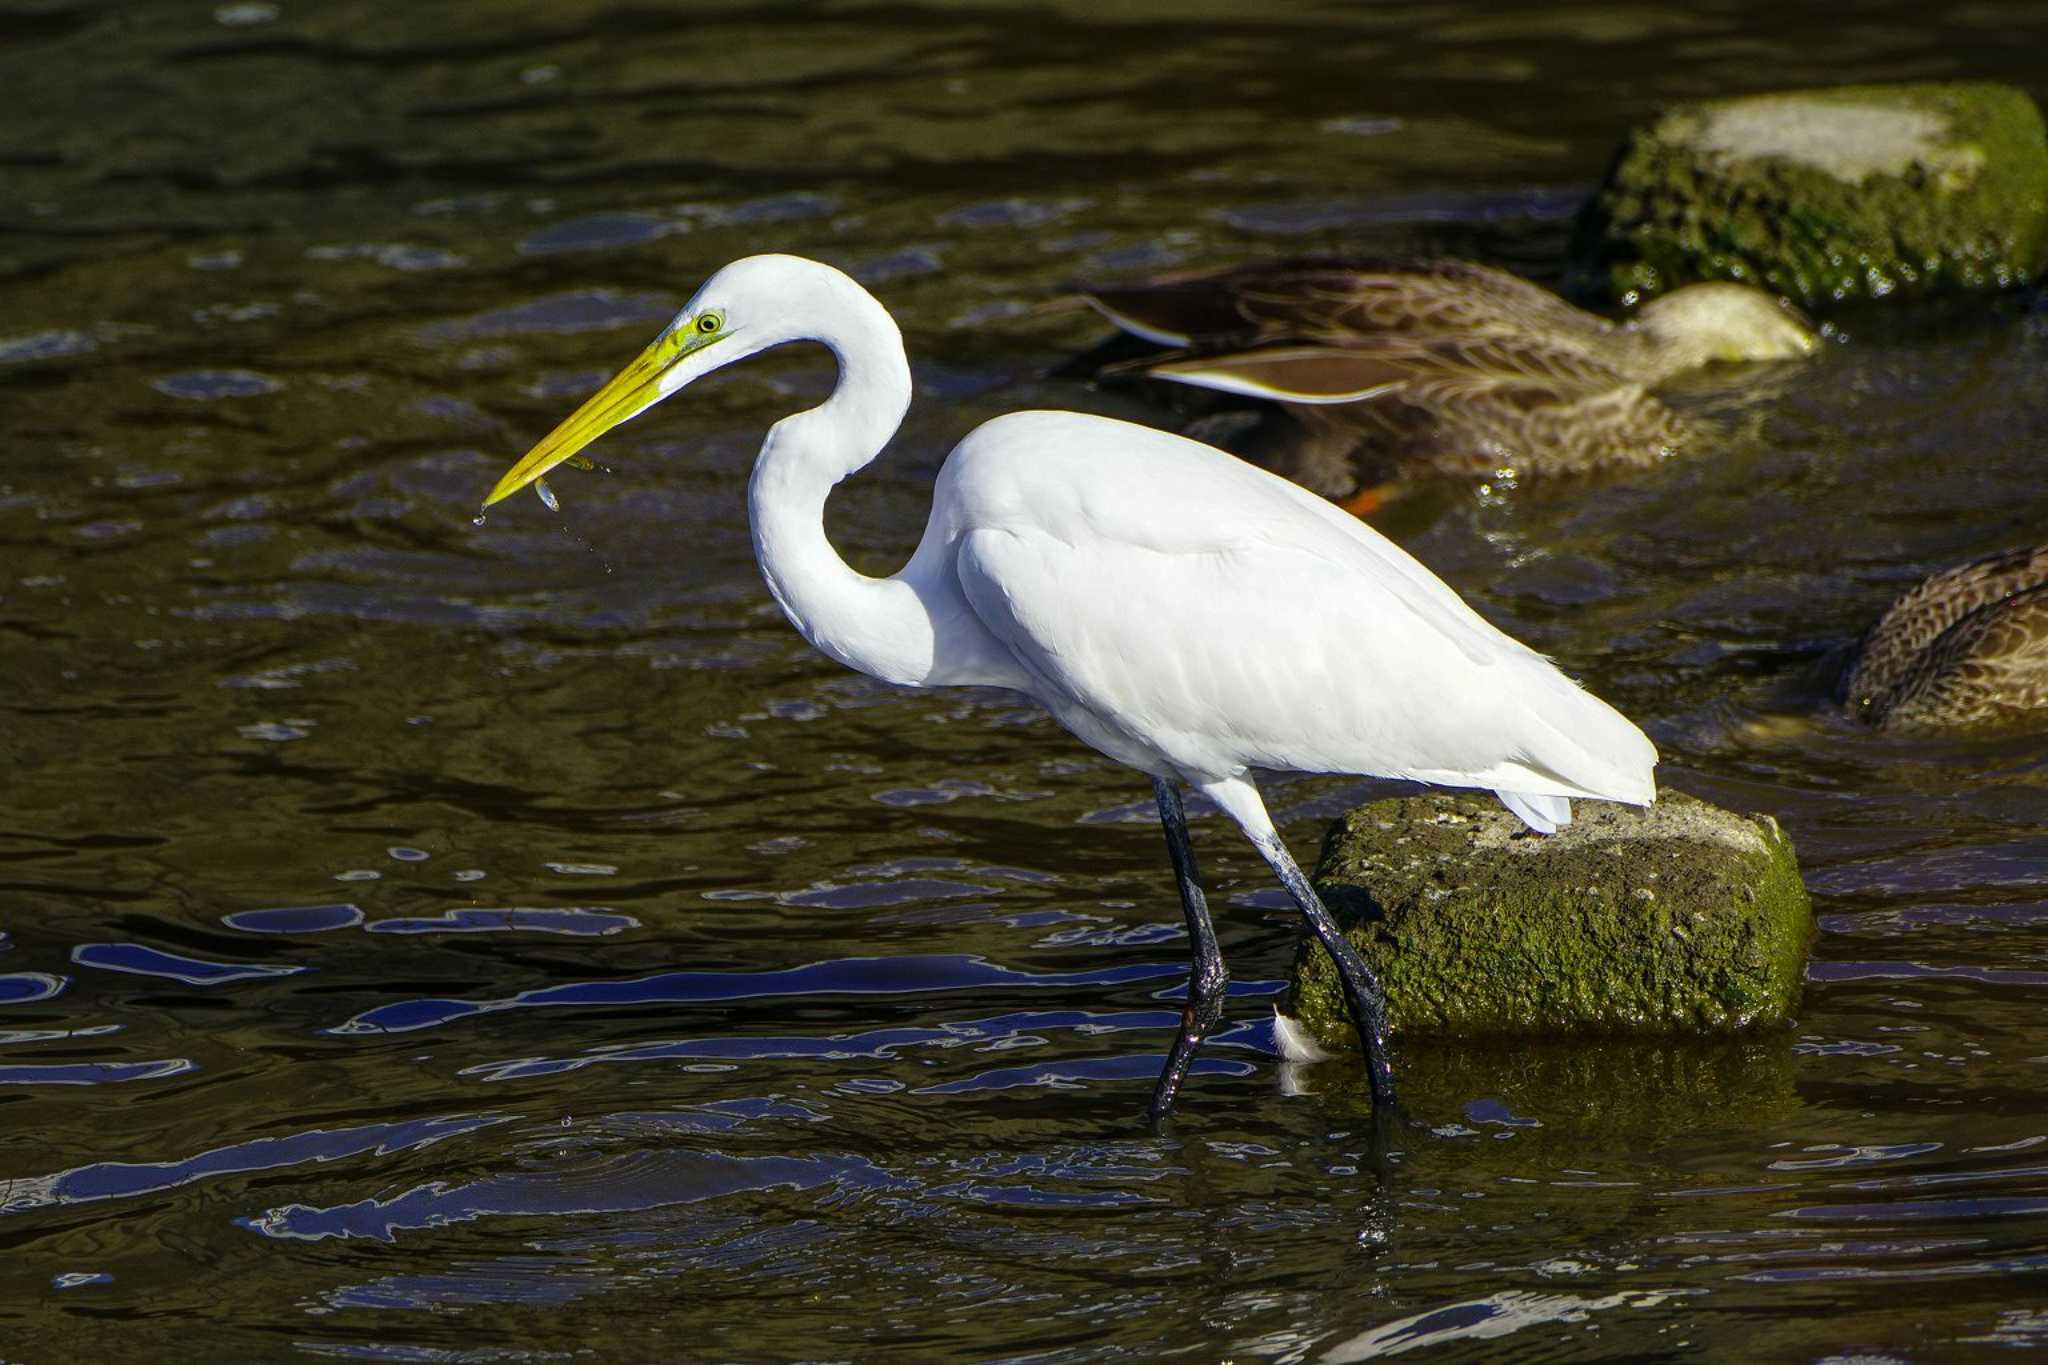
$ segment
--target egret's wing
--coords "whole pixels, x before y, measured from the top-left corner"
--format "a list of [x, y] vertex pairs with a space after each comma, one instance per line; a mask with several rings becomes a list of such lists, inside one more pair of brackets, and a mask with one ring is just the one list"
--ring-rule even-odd
[[1135, 762], [1149, 744], [1186, 772], [1226, 772], [1246, 766], [1377, 773], [1547, 795], [1646, 799], [1653, 752], [1638, 731], [1527, 648], [1499, 632], [1403, 550], [1308, 492], [1203, 445], [1132, 424], [1068, 413], [1025, 413], [997, 419], [974, 432], [949, 460], [938, 495], [956, 529], [956, 570], [963, 594], [986, 629], [1012, 651], [1063, 720], [1106, 751]]
[[1532, 653], [1503, 647], [1481, 664], [1462, 654], [1436, 624], [1401, 608], [1399, 587], [1361, 580], [1314, 555], [1272, 544], [1217, 553], [1177, 554], [1144, 545], [1100, 543], [1078, 548], [1032, 531], [976, 530], [962, 538], [956, 566], [964, 594], [988, 632], [1005, 643], [1036, 683], [1029, 689], [1082, 738], [1122, 761], [1158, 772], [1160, 761], [1190, 778], [1231, 776], [1249, 767], [1367, 774], [1522, 793], [1535, 803], [1574, 795], [1647, 801], [1652, 750], [1634, 727]]
[[1030, 528], [974, 530], [961, 539], [956, 566], [964, 594], [985, 627], [1006, 644], [1036, 681], [1032, 691], [1083, 738], [1123, 761], [1157, 770], [1157, 754], [1183, 773], [1224, 777], [1249, 765], [1312, 770], [1356, 770], [1423, 778], [1432, 719], [1388, 664], [1399, 657], [1428, 677], [1484, 671], [1412, 616], [1394, 608], [1370, 634], [1379, 648], [1346, 667], [1348, 648], [1336, 637], [1348, 627], [1355, 643], [1365, 622], [1355, 600], [1313, 623], [1286, 593], [1286, 579], [1313, 592], [1322, 563], [1305, 554], [1176, 553], [1149, 545], [1100, 540], [1077, 547]]
[[1046, 534], [1080, 552], [1121, 544], [1197, 558], [1278, 547], [1324, 564], [1354, 589], [1362, 585], [1449, 642], [1477, 665], [1505, 652], [1530, 652], [1485, 621], [1448, 586], [1383, 535], [1314, 494], [1206, 445], [1148, 427], [1087, 414], [1036, 410], [999, 416], [970, 433], [947, 459], [935, 489], [936, 513], [958, 534], [977, 528]]

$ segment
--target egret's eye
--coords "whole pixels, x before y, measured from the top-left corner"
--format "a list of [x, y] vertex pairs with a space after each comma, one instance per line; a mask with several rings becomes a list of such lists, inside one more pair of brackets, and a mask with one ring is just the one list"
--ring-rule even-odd
[[700, 334], [707, 335], [714, 334], [720, 330], [723, 324], [722, 314], [714, 312], [701, 315], [696, 321], [696, 329]]

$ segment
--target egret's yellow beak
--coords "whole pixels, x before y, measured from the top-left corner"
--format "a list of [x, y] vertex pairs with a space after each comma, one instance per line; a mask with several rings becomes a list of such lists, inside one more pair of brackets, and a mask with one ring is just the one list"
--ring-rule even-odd
[[660, 376], [685, 356], [719, 339], [724, 334], [701, 332], [685, 325], [670, 328], [539, 442], [500, 479], [482, 503], [486, 508], [535, 482], [613, 428], [639, 414], [664, 396], [658, 381]]

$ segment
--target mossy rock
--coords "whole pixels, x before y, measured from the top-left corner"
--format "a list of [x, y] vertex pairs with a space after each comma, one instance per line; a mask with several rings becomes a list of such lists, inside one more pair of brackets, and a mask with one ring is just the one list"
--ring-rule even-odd
[[[1555, 836], [1536, 836], [1489, 795], [1437, 794], [1380, 801], [1352, 811], [1331, 827], [1314, 877], [1319, 889], [1386, 991], [1390, 1027], [1395, 1034], [1445, 1036], [1715, 1033], [1784, 1020], [1796, 999], [1815, 925], [1789, 840], [1770, 817], [1744, 817], [1669, 791], [1646, 809], [1593, 801], [1575, 803], [1575, 821]], [[1356, 1047], [1334, 965], [1319, 944], [1305, 936], [1294, 966], [1289, 1012], [1324, 1046]]]
[[1630, 136], [1580, 221], [1576, 253], [1580, 284], [1626, 303], [1696, 281], [1722, 279], [1760, 284], [1807, 306], [1892, 295], [1919, 296], [2024, 284], [2048, 266], [2048, 140], [2040, 111], [2024, 91], [1990, 82], [1859, 86], [1757, 95], [1680, 106]]

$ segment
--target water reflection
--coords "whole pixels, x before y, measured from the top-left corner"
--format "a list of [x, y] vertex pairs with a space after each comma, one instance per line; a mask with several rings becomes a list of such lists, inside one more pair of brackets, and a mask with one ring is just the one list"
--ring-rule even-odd
[[1478, 1299], [1440, 1307], [1374, 1328], [1335, 1346], [1316, 1358], [1323, 1365], [1349, 1365], [1353, 1362], [1380, 1359], [1424, 1347], [1440, 1346], [1459, 1341], [1494, 1340], [1536, 1327], [1585, 1323], [1596, 1313], [1618, 1309], [1655, 1309], [1691, 1293], [1705, 1292], [1672, 1289], [1624, 1291], [1595, 1298], [1571, 1294], [1510, 1290]]
[[1011, 968], [978, 957], [934, 954], [921, 956], [831, 959], [773, 971], [720, 973], [670, 972], [631, 980], [569, 983], [520, 992], [512, 997], [477, 1001], [418, 999], [377, 1007], [337, 1025], [329, 1032], [340, 1034], [402, 1032], [435, 1027], [476, 1015], [508, 1010], [576, 1006], [637, 1006], [667, 1004], [699, 1004], [766, 999], [787, 1000], [820, 995], [918, 995], [961, 990], [1016, 989], [1061, 989], [1083, 986], [1110, 986], [1165, 977], [1185, 979], [1186, 967], [1176, 964], [1133, 964], [1080, 972], [1038, 973]]
[[183, 1160], [155, 1162], [97, 1162], [42, 1176], [9, 1180], [0, 1185], [0, 1212], [15, 1214], [46, 1206], [79, 1204], [153, 1194], [195, 1182], [309, 1163], [323, 1163], [366, 1154], [385, 1155], [468, 1133], [505, 1121], [502, 1117], [465, 1117], [375, 1124], [335, 1130], [314, 1130], [282, 1138], [256, 1139], [204, 1152]]
[[[1464, 253], [1555, 280], [1574, 204], [1624, 125], [1666, 100], [1719, 89], [1898, 76], [2011, 78], [2043, 97], [2035, 7], [1867, 5], [1857, 12], [1604, 6], [1244, 7], [1181, 5], [620, 10], [617, 6], [56, 8], [0, 16], [0, 62], [19, 92], [0, 140], [0, 417], [7, 790], [0, 798], [0, 1320], [15, 1355], [59, 1359], [115, 1320], [138, 1352], [467, 1359], [583, 1351], [624, 1358], [1370, 1359], [1395, 1352], [1819, 1357], [2042, 1345], [2041, 1315], [2015, 1303], [2048, 1267], [2040, 1105], [2042, 757], [2037, 744], [1946, 745], [1878, 739], [1823, 709], [1821, 668], [1907, 581], [2039, 528], [2048, 312], [2018, 303], [1958, 318], [1857, 317], [1728, 452], [1641, 475], [1418, 502], [1389, 528], [1491, 616], [1645, 720], [1676, 788], [1777, 816], [1798, 842], [1827, 930], [1793, 1031], [1724, 1045], [1403, 1045], [1410, 1111], [1382, 1144], [1344, 1063], [1281, 1063], [1268, 1020], [1294, 932], [1255, 855], [1195, 811], [1235, 979], [1229, 1021], [1169, 1131], [1136, 1122], [1182, 997], [1183, 937], [1143, 790], [1006, 697], [910, 695], [836, 673], [794, 639], [760, 585], [741, 511], [749, 458], [767, 424], [824, 391], [826, 359], [801, 352], [701, 387], [689, 416], [634, 423], [563, 493], [568, 532], [532, 504], [469, 523], [489, 480], [730, 257], [772, 246], [833, 259], [879, 287], [909, 334], [920, 398], [890, 458], [834, 498], [831, 532], [863, 569], [893, 570], [917, 536], [937, 459], [978, 419], [1026, 405], [1157, 414], [1050, 373], [1094, 334], [1036, 306], [1079, 280], [1282, 255]], [[1301, 781], [1273, 793], [1298, 852], [1367, 784]]]
[[[469, 1067], [459, 1074], [487, 1080], [520, 1079], [566, 1072], [601, 1064], [705, 1060], [728, 1062], [799, 1059], [824, 1063], [860, 1059], [895, 1062], [909, 1049], [967, 1047], [978, 1054], [1048, 1046], [1047, 1033], [1070, 1030], [1087, 1036], [1150, 1031], [1163, 1050], [1140, 1057], [1111, 1059], [1118, 1068], [1129, 1062], [1151, 1067], [1150, 1072], [1123, 1070], [1122, 1078], [1156, 1079], [1165, 1043], [1179, 1024], [1178, 1010], [1103, 1012], [1066, 1010], [1021, 1012], [976, 1020], [948, 1021], [937, 1026], [893, 1028], [824, 1037], [719, 1037], [595, 1047], [578, 1056], [562, 1058], [530, 1057]], [[1209, 1046], [1250, 1048], [1268, 1056], [1277, 1055], [1269, 1023], [1254, 1023], [1217, 1031]], [[936, 1093], [989, 1087], [982, 1076], [921, 1088]], [[1219, 1066], [1226, 1074], [1247, 1075], [1249, 1067]], [[1062, 1061], [1049, 1066], [1084, 1068], [1095, 1064]], [[1278, 983], [1265, 983], [1258, 993], [1275, 994]]]

